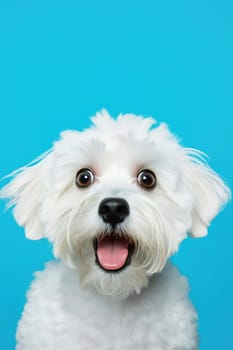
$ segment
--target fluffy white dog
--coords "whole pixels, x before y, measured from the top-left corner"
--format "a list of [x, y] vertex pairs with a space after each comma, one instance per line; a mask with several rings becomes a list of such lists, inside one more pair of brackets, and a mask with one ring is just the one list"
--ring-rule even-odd
[[152, 129], [155, 120], [133, 115], [121, 115], [115, 120], [111, 118], [107, 111], [103, 110], [92, 119], [94, 126], [82, 132], [66, 131], [61, 134], [61, 140], [55, 143], [51, 150], [29, 165], [13, 173], [13, 180], [1, 190], [1, 197], [10, 199], [9, 204], [14, 206], [14, 216], [19, 225], [24, 226], [26, 235], [30, 239], [48, 238], [53, 244], [55, 257], [60, 260], [47, 264], [45, 271], [37, 272], [28, 294], [28, 300], [18, 326], [17, 337], [17, 350], [181, 350], [198, 348], [196, 313], [188, 297], [188, 283], [168, 261], [188, 233], [195, 237], [205, 236], [210, 222], [228, 200], [231, 192], [214, 171], [203, 161], [201, 152], [182, 147], [164, 124]]

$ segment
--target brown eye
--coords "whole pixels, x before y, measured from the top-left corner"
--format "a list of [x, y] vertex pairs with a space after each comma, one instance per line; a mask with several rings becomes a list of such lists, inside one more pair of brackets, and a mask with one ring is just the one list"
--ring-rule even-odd
[[146, 189], [153, 189], [156, 185], [157, 182], [155, 174], [150, 170], [143, 170], [138, 174], [137, 178], [138, 184], [142, 187]]
[[76, 176], [76, 185], [81, 188], [87, 187], [91, 185], [94, 181], [94, 175], [91, 170], [87, 169], [82, 169], [80, 170], [79, 170]]

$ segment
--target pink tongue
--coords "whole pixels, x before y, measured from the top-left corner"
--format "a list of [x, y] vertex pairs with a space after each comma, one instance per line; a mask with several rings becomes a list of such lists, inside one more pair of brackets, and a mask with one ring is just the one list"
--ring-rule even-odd
[[97, 254], [99, 262], [102, 267], [107, 270], [117, 270], [121, 268], [125, 265], [128, 255], [128, 248], [129, 244], [127, 240], [123, 237], [121, 238], [105, 237], [105, 238], [99, 241], [98, 243]]

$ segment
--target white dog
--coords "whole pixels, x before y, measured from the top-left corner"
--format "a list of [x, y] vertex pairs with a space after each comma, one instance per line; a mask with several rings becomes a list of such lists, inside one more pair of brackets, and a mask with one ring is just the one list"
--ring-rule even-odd
[[173, 350], [198, 349], [198, 342], [196, 321], [197, 315], [188, 297], [188, 283], [168, 261], [188, 233], [195, 237], [205, 236], [210, 222], [230, 197], [230, 191], [214, 171], [203, 161], [201, 152], [182, 147], [164, 124], [152, 129], [154, 120], [133, 115], [121, 115], [114, 121], [104, 109], [93, 118], [93, 127], [82, 132], [66, 131], [61, 134], [61, 140], [55, 143], [51, 150], [29, 165], [13, 173], [13, 180], [1, 190], [1, 197], [10, 199], [9, 204], [14, 206], [14, 216], [19, 225], [24, 226], [26, 235], [30, 239], [48, 238], [53, 244], [55, 257], [61, 260], [47, 264], [45, 271], [35, 273], [36, 277], [28, 293], [28, 300], [17, 329], [17, 350]]

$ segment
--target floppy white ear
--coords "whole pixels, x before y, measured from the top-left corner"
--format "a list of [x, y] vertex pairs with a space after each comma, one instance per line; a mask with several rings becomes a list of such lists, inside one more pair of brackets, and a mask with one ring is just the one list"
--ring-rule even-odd
[[[8, 207], [13, 206], [13, 214], [17, 223], [25, 228], [25, 234], [27, 238], [34, 240], [42, 238], [44, 230], [43, 224], [41, 218], [42, 204], [44, 199], [46, 187], [46, 182], [48, 179], [48, 171], [51, 161], [51, 155], [47, 152], [40, 157], [28, 166], [21, 168], [8, 176], [14, 178], [4, 187], [0, 190], [0, 198], [8, 199]], [[37, 164], [30, 165], [34, 163]]]
[[194, 237], [201, 237], [206, 236], [208, 227], [211, 221], [225, 205], [231, 197], [231, 192], [224, 182], [200, 157], [200, 152], [193, 150], [187, 149], [188, 157], [188, 161], [184, 170], [187, 185], [194, 198], [192, 213], [192, 226], [189, 233]]

